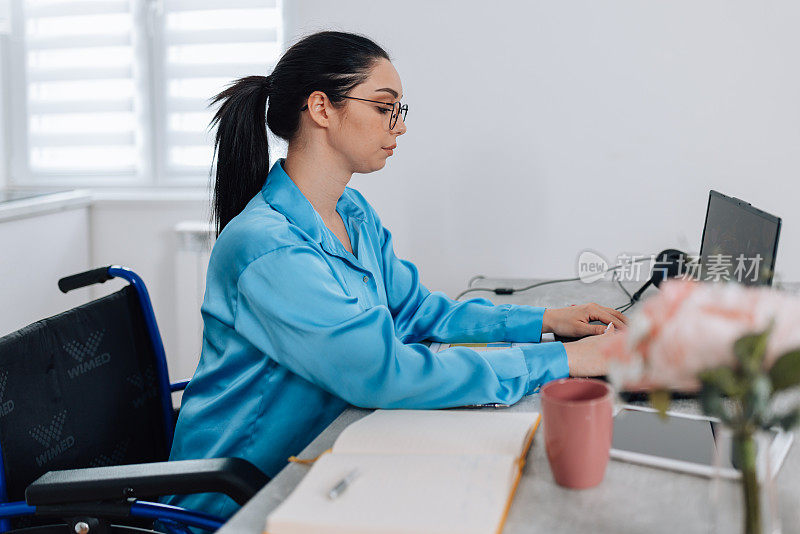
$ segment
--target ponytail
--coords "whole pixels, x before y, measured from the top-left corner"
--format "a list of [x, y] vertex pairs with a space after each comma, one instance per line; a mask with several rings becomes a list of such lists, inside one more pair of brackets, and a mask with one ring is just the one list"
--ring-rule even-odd
[[216, 177], [213, 190], [212, 215], [217, 236], [262, 188], [269, 172], [269, 154], [267, 134], [267, 125], [276, 136], [291, 142], [299, 130], [301, 109], [312, 92], [319, 91], [326, 93], [332, 105], [344, 105], [342, 96], [367, 79], [374, 63], [381, 58], [390, 59], [382, 48], [366, 37], [348, 33], [326, 31], [309, 35], [290, 47], [278, 62], [270, 76], [251, 76], [239, 79], [212, 99], [211, 106], [221, 103], [211, 122], [211, 127], [217, 126], [214, 151], [216, 162]]
[[266, 104], [271, 87], [271, 78], [261, 76], [249, 76], [238, 80], [213, 98], [212, 105], [224, 101], [212, 119], [211, 126], [217, 126], [214, 153], [217, 160], [216, 177], [213, 195], [214, 224], [217, 236], [232, 218], [236, 216], [262, 187], [269, 169], [269, 155], [266, 126]]

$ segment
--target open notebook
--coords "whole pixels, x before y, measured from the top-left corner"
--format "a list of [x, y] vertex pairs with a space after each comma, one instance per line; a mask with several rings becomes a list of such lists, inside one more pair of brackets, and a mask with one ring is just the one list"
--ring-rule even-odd
[[[323, 454], [292, 493], [267, 519], [266, 530], [267, 534], [445, 534], [495, 534], [501, 531], [540, 417], [538, 413], [506, 413], [451, 410], [427, 411], [405, 410], [378, 410], [347, 427], [337, 439], [330, 453]], [[329, 498], [329, 491], [355, 470], [357, 475], [336, 499]]]

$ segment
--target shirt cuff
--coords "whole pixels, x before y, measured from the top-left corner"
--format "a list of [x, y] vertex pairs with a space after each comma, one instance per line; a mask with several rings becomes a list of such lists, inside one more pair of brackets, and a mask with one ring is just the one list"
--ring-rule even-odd
[[521, 346], [528, 370], [529, 379], [525, 394], [531, 394], [543, 385], [551, 381], [569, 376], [569, 369], [566, 351], [562, 342], [550, 342], [536, 345]]
[[545, 307], [534, 307], [523, 305], [511, 305], [506, 318], [506, 330], [505, 341], [516, 342], [532, 342], [536, 343], [540, 342], [541, 338]]

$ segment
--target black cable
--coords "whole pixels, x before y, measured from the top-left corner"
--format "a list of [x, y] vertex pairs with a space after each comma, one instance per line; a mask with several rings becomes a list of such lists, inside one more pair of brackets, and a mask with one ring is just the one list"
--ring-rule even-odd
[[617, 277], [618, 273], [619, 272], [615, 271], [612, 276], [619, 286], [628, 297], [628, 298], [632, 300], [633, 298], [631, 294], [624, 286], [618, 276]]
[[623, 313], [628, 310], [633, 306], [635, 302], [633, 297], [629, 291], [625, 288], [621, 281], [617, 276], [617, 272], [615, 270], [613, 277], [615, 281], [616, 281], [618, 285], [623, 291], [628, 296], [629, 300], [626, 304], [616, 307], [615, 310]]
[[568, 279], [552, 280], [534, 284], [521, 288], [470, 288], [463, 291], [456, 296], [455, 300], [459, 300], [464, 295], [471, 292], [480, 291], [491, 291], [498, 295], [508, 295], [535, 288], [541, 286], [556, 283], [579, 280], [579, 278], [572, 278]]
[[[509, 295], [532, 289], [538, 287], [551, 284], [581, 280], [580, 276], [572, 278], [552, 280], [536, 283], [520, 288], [511, 288], [507, 287], [493, 288], [469, 288], [456, 295], [455, 300], [459, 300], [463, 296], [469, 293], [479, 291], [488, 291], [493, 292], [498, 295]], [[625, 264], [621, 264], [607, 269], [602, 273], [604, 274], [611, 271], [615, 271], [625, 266]], [[632, 263], [645, 261], [649, 261], [653, 258], [647, 257], [634, 259]], [[476, 277], [470, 280], [471, 283], [476, 280]], [[623, 288], [630, 298], [630, 294]]]
[[629, 302], [616, 308], [614, 309], [619, 312], [623, 313], [629, 310], [634, 304], [634, 302]]
[[473, 276], [468, 282], [467, 287], [470, 288], [471, 288], [474, 282], [481, 279], [485, 279], [487, 277], [483, 275], [475, 275], [477, 276]]

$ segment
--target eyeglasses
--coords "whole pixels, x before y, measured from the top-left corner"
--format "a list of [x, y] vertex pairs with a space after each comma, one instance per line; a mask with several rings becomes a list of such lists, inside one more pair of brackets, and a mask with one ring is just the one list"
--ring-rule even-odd
[[[401, 113], [405, 123], [408, 110], [408, 105], [402, 105], [399, 101], [392, 104], [385, 102], [347, 96], [343, 95], [332, 94], [329, 96], [333, 96], [348, 99], [378, 104], [383, 106], [391, 106], [391, 113], [389, 121], [389, 130], [393, 130]], [[308, 105], [304, 105], [301, 109], [301, 111], [307, 109]], [[384, 110], [389, 111], [388, 107]]]

